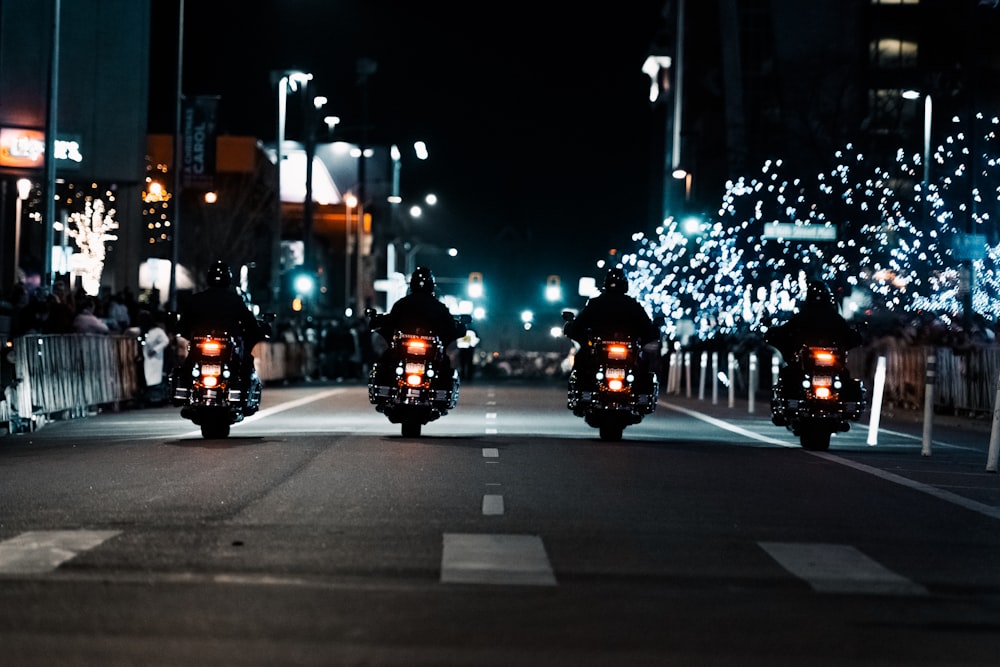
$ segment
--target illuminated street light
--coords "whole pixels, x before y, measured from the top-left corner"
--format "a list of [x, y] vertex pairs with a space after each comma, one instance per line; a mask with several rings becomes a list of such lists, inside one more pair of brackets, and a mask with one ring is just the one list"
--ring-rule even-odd
[[[279, 266], [280, 262], [281, 214], [281, 174], [285, 136], [287, 101], [287, 94], [296, 92], [313, 78], [311, 73], [291, 70], [273, 73], [272, 78], [277, 86], [277, 133], [275, 149], [275, 163], [278, 188], [278, 209], [275, 221], [274, 238], [272, 245], [271, 274], [272, 293], [273, 302], [277, 303], [280, 296]], [[311, 170], [307, 166], [307, 173]]]
[[32, 180], [25, 178], [19, 178], [16, 183], [17, 194], [15, 216], [15, 234], [14, 257], [14, 277], [12, 284], [17, 283], [18, 271], [20, 264], [20, 246], [23, 211], [23, 203], [30, 195], [32, 187]]

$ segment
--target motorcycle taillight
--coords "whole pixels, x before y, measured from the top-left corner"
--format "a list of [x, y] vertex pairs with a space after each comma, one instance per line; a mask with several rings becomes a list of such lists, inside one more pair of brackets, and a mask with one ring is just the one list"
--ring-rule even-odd
[[834, 384], [833, 378], [829, 376], [813, 376], [811, 379], [811, 391], [814, 398], [819, 399], [827, 400], [835, 397], [833, 392]]
[[606, 347], [608, 358], [614, 360], [627, 359], [629, 346], [624, 343], [615, 343], [608, 343]]
[[425, 340], [417, 338], [411, 338], [406, 340], [405, 345], [407, 354], [420, 355], [426, 354], [429, 346]]
[[203, 356], [219, 356], [222, 352], [224, 346], [222, 341], [210, 338], [198, 340], [197, 345], [200, 352]]
[[837, 354], [833, 350], [822, 348], [814, 348], [811, 350], [814, 363], [819, 367], [829, 367], [837, 364]]
[[604, 376], [606, 380], [606, 386], [609, 391], [616, 392], [620, 392], [626, 389], [626, 372], [624, 368], [609, 368], [604, 371]]

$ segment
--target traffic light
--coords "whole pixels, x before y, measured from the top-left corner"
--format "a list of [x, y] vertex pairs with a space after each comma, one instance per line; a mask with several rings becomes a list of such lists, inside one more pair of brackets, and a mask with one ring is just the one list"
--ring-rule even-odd
[[562, 295], [560, 277], [557, 275], [550, 275], [547, 279], [545, 291], [545, 297], [547, 301], [552, 302], [562, 301]]
[[483, 278], [481, 272], [473, 272], [469, 274], [469, 280], [467, 292], [469, 297], [475, 299], [483, 296]]

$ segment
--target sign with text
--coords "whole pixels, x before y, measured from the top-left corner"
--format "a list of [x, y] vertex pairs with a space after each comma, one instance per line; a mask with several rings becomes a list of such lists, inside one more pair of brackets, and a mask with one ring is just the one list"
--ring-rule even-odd
[[[0, 166], [19, 168], [42, 168], [44, 164], [45, 133], [39, 130], [15, 128], [0, 128]], [[70, 138], [56, 139], [53, 147], [55, 159], [59, 161], [59, 168], [77, 166], [83, 159], [80, 149], [80, 141]]]
[[765, 224], [762, 238], [769, 239], [800, 240], [833, 241], [837, 240], [837, 229], [834, 225], [782, 223], [773, 222]]
[[216, 160], [216, 127], [217, 109], [219, 100], [218, 96], [197, 96], [189, 99], [185, 98], [182, 105], [182, 187], [211, 188], [214, 180]]

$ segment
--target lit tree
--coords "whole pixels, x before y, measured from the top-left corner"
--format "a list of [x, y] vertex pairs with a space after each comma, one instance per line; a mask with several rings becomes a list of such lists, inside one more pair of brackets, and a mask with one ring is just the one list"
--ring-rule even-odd
[[107, 250], [106, 244], [119, 238], [110, 231], [118, 228], [120, 224], [114, 219], [115, 209], [106, 210], [104, 200], [97, 198], [85, 197], [83, 210], [70, 213], [67, 219], [66, 235], [74, 241], [79, 252], [75, 252], [70, 259], [70, 267], [75, 274], [80, 276], [83, 289], [87, 294], [96, 296], [99, 291]]
[[[678, 221], [669, 218], [652, 238], [637, 234], [638, 250], [624, 258], [642, 300], [673, 320], [691, 319], [699, 336], [743, 332], [765, 326], [770, 318], [794, 306], [793, 297], [808, 277], [825, 280], [840, 293], [860, 297], [875, 311], [929, 311], [949, 318], [959, 313], [959, 266], [954, 243], [966, 229], [996, 240], [991, 218], [1000, 201], [1000, 160], [996, 148], [996, 117], [967, 141], [968, 133], [956, 132], [934, 150], [934, 179], [923, 185], [921, 156], [908, 157], [902, 149], [888, 168], [870, 164], [851, 144], [835, 154], [834, 168], [809, 179], [786, 176], [782, 160], [768, 161], [757, 178], [729, 181], [715, 220], [702, 222], [694, 234], [685, 234]], [[1000, 246], [987, 244], [984, 257], [973, 262], [973, 305], [975, 310], [995, 319], [1000, 313]], [[836, 227], [836, 240], [788, 239], [765, 233], [765, 227], [775, 222], [793, 226], [801, 232]]]

